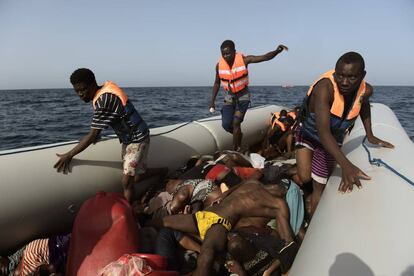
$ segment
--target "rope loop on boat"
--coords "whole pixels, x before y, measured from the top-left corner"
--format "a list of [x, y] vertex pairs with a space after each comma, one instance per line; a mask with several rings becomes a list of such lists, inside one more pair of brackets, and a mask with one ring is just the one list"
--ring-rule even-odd
[[369, 163], [371, 164], [379, 167], [383, 165], [385, 167], [391, 171], [395, 174], [400, 177], [413, 186], [414, 186], [414, 182], [405, 176], [400, 173], [395, 169], [379, 158], [372, 158], [369, 150], [365, 143], [367, 139], [367, 136], [365, 136], [362, 142], [362, 145], [366, 152], [367, 152], [368, 158]]

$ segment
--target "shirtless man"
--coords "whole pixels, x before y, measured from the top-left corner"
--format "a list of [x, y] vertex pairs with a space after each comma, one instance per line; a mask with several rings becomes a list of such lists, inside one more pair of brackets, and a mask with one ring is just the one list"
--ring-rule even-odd
[[220, 202], [194, 214], [182, 214], [165, 217], [161, 220], [155, 222], [155, 226], [159, 226], [168, 227], [185, 232], [199, 234], [203, 242], [200, 254], [197, 261], [197, 267], [193, 275], [211, 275], [210, 270], [218, 252], [223, 252], [226, 250], [227, 237], [227, 232], [231, 230], [233, 226], [237, 224], [240, 219], [247, 217], [257, 217], [276, 218], [279, 234], [282, 240], [287, 244], [292, 244], [293, 240], [292, 231], [289, 224], [289, 210], [286, 201], [278, 197], [279, 189], [275, 195], [273, 185], [265, 186], [258, 181], [254, 180], [249, 180], [236, 187], [224, 193]]

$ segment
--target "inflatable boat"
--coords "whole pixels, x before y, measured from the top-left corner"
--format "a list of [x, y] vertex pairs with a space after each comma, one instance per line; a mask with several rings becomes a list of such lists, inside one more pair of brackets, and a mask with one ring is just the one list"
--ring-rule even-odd
[[[363, 188], [344, 195], [337, 192], [341, 175], [340, 168], [336, 169], [326, 188], [289, 275], [341, 276], [346, 275], [370, 276], [375, 275], [411, 275], [414, 270], [413, 250], [414, 246], [412, 213], [414, 209], [414, 146], [392, 111], [382, 104], [372, 104], [372, 124], [375, 135], [394, 144], [394, 150], [375, 147], [364, 142], [365, 132], [359, 118], [350, 136], [346, 138], [343, 150], [351, 161], [369, 175], [373, 179], [363, 182]], [[46, 234], [70, 229], [80, 204], [100, 190], [115, 191], [120, 189], [121, 166], [120, 145], [116, 138], [106, 139], [92, 146], [74, 158], [72, 165], [72, 172], [66, 175], [56, 172], [53, 166], [57, 160], [56, 153], [63, 153], [72, 148], [76, 141], [31, 148], [0, 152], [0, 254], [7, 253], [28, 241]], [[151, 129], [151, 144], [149, 156], [149, 167], [167, 166], [172, 170], [182, 166], [191, 155], [212, 153], [217, 150], [230, 149], [233, 137], [222, 130], [220, 116], [197, 121]], [[243, 126], [243, 141], [247, 146], [262, 140], [271, 113], [279, 111], [284, 107], [271, 105], [248, 110]]]
[[289, 275], [290, 276], [335, 276], [356, 275], [360, 276], [389, 275], [414, 275], [414, 218], [414, 146], [392, 111], [387, 106], [380, 104], [372, 104], [371, 110], [372, 118], [372, 128], [376, 136], [394, 144], [395, 149], [388, 149], [370, 146], [364, 140], [365, 132], [360, 118], [351, 133], [346, 139], [343, 148], [347, 158], [373, 179], [366, 181], [362, 181], [363, 188], [346, 194], [339, 194], [338, 189], [341, 178], [341, 170], [337, 167], [330, 179], [320, 201]]
[[[57, 173], [53, 166], [58, 161], [56, 153], [64, 153], [71, 149], [77, 141], [0, 152], [0, 255], [8, 253], [20, 245], [37, 238], [69, 230], [79, 207], [85, 199], [95, 195], [97, 191], [120, 191], [120, 182], [122, 171], [121, 146], [116, 136], [101, 141], [91, 146], [74, 158], [71, 164], [72, 172], [67, 174]], [[210, 154], [218, 150], [230, 149], [232, 144], [232, 136], [224, 131], [221, 126], [221, 116], [216, 116], [197, 121], [184, 123], [151, 129], [151, 143], [148, 163], [149, 167], [168, 167], [172, 171], [184, 165], [190, 156], [198, 154]], [[251, 145], [260, 141], [264, 136], [266, 127], [271, 113], [279, 111], [283, 108], [279, 106], [263, 106], [248, 110], [243, 126], [243, 144]]]

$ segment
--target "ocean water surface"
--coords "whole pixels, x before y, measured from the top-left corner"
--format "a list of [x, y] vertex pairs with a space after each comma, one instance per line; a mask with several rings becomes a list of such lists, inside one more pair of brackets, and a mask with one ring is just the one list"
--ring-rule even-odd
[[[0, 101], [1, 105], [0, 114], [1, 127], [0, 138], [0, 150], [15, 149], [25, 147], [42, 145], [79, 139], [89, 131], [91, 119], [93, 113], [91, 105], [83, 103], [74, 92], [73, 89], [35, 89], [31, 90], [0, 90]], [[211, 97], [211, 87], [140, 87], [138, 88], [124, 88], [127, 94], [150, 127], [156, 127], [200, 119], [211, 116], [208, 111], [208, 107]], [[386, 104], [393, 110], [412, 141], [414, 141], [414, 87], [392, 86], [379, 86], [374, 88], [374, 94], [370, 101]], [[301, 103], [308, 87], [300, 86], [285, 88], [278, 86], [254, 86], [249, 88], [252, 94], [252, 107], [268, 104], [282, 105], [288, 107], [292, 107]], [[223, 93], [220, 91], [216, 101], [216, 110], [220, 109], [223, 102]], [[113, 134], [112, 130], [107, 130], [102, 135]]]

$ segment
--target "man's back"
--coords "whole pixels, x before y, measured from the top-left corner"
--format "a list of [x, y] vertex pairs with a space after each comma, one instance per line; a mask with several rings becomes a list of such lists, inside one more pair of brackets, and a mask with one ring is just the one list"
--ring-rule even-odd
[[264, 187], [261, 183], [255, 180], [248, 180], [226, 197], [222, 201], [220, 204], [209, 207], [205, 210], [213, 212], [230, 220], [233, 224], [243, 217], [262, 217], [275, 218], [275, 211], [278, 207], [278, 202]]

